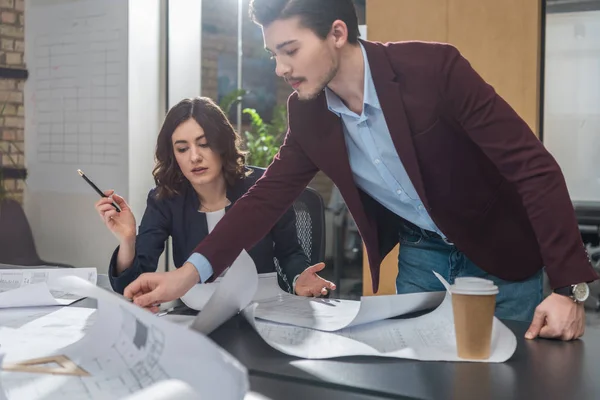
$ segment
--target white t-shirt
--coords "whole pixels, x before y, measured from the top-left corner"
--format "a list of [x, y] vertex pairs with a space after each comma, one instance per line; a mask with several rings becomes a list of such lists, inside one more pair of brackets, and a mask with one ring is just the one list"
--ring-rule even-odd
[[211, 212], [202, 212], [206, 215], [208, 228], [208, 232], [210, 233], [225, 214], [225, 209], [215, 211]]
[[[206, 212], [198, 211], [205, 214], [206, 215], [208, 230], [209, 234], [210, 233], [225, 214], [225, 209], [215, 211], [211, 212]], [[223, 273], [219, 276], [223, 277], [228, 268], [223, 271]]]

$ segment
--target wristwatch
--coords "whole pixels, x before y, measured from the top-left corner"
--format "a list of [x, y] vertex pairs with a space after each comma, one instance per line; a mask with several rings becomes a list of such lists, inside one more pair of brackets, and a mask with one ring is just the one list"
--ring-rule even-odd
[[576, 303], [582, 303], [586, 301], [590, 294], [589, 286], [585, 283], [580, 283], [578, 284], [571, 285], [564, 287], [554, 289], [554, 293], [555, 293], [572, 298]]

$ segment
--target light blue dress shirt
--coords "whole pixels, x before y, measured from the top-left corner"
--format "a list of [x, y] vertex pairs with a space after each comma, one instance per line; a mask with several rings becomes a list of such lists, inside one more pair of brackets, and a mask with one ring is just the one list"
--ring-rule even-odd
[[391, 137], [376, 91], [366, 53], [361, 43], [365, 67], [364, 76], [364, 87], [363, 108], [361, 116], [350, 110], [336, 94], [328, 88], [324, 88], [329, 110], [339, 116], [343, 122], [343, 127], [349, 160], [355, 183], [360, 188], [381, 204], [399, 216], [426, 230], [432, 231], [444, 236], [428, 214], [407, 173], [398, 155]]
[[[364, 87], [363, 110], [361, 116], [350, 110], [336, 94], [328, 88], [324, 89], [329, 110], [337, 115], [342, 119], [345, 138], [349, 160], [355, 183], [360, 188], [381, 204], [401, 217], [424, 229], [444, 235], [434, 223], [424, 207], [397, 153], [388, 128], [374, 85], [366, 53], [361, 43], [365, 67], [364, 76]], [[212, 277], [213, 270], [207, 259], [199, 253], [193, 253], [187, 261], [193, 264], [199, 272], [201, 283]]]

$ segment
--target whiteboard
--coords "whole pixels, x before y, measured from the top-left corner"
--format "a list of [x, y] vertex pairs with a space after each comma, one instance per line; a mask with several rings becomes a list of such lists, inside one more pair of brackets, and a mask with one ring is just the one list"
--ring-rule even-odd
[[26, 61], [30, 75], [25, 87], [26, 117], [25, 125], [27, 132], [26, 157], [29, 174], [27, 182], [30, 191], [50, 191], [72, 193], [82, 192], [89, 193], [90, 189], [75, 171], [80, 168], [103, 189], [110, 187], [123, 190], [127, 188], [128, 166], [128, 2], [121, 0], [32, 0], [28, 2], [26, 32]]
[[574, 13], [547, 14], [546, 27], [545, 91], [544, 130], [543, 143], [555, 157], [563, 170], [572, 201], [600, 201], [600, 10]]

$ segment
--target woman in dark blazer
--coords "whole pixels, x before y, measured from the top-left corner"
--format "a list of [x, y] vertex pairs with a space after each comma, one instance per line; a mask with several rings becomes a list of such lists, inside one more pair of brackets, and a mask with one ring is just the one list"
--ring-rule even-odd
[[[156, 163], [153, 173], [156, 187], [149, 192], [146, 209], [137, 234], [135, 218], [125, 200], [111, 191], [106, 192], [107, 196], [96, 203], [96, 208], [106, 226], [119, 240], [120, 244], [111, 257], [109, 269], [110, 282], [116, 292], [122, 293], [125, 287], [143, 273], [156, 271], [159, 258], [163, 251], [166, 239], [171, 235], [173, 246], [173, 258], [176, 266], [183, 265], [197, 244], [204, 239], [221, 216], [241, 197], [246, 193], [263, 174], [264, 169], [245, 165], [245, 154], [239, 148], [239, 137], [220, 108], [209, 98], [184, 99], [168, 112], [157, 140], [156, 153]], [[286, 291], [293, 293], [294, 280], [309, 266], [309, 261], [302, 249], [297, 236], [294, 211], [290, 208], [271, 230], [269, 234], [248, 251], [255, 263], [259, 273], [278, 272], [279, 284]], [[114, 200], [122, 211], [118, 213], [111, 204]], [[280, 267], [276, 267], [275, 257]]]

